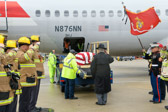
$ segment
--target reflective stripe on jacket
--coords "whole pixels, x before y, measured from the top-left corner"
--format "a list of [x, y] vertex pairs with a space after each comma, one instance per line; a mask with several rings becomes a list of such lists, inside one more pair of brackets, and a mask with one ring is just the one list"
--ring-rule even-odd
[[75, 61], [75, 56], [71, 53], [69, 53], [67, 57], [64, 59], [64, 63], [62, 71], [62, 77], [69, 79], [75, 79], [76, 77], [76, 73], [80, 73], [80, 71], [78, 67], [77, 66], [76, 59]]

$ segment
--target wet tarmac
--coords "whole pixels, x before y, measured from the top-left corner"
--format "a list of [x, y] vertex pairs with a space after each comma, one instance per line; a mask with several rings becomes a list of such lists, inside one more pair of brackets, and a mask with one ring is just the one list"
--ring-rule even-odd
[[47, 63], [45, 63], [46, 77], [46, 79], [43, 79], [42, 82], [37, 106], [54, 109], [55, 112], [164, 112], [168, 111], [163, 107], [168, 104], [168, 98], [166, 95], [166, 99], [164, 102], [163, 100], [161, 104], [154, 104], [149, 102], [150, 99], [152, 99], [152, 95], [147, 94], [151, 89], [148, 73], [147, 65], [148, 65], [147, 61], [143, 60], [136, 60], [132, 61], [121, 61], [123, 62], [116, 61], [112, 64], [111, 65], [111, 69], [113, 70], [114, 74], [114, 82], [112, 85], [112, 90], [108, 95], [108, 100], [107, 105], [103, 106], [99, 106], [94, 103], [97, 101], [96, 96], [94, 92], [93, 86], [89, 86], [84, 88], [82, 87], [77, 87], [76, 89], [75, 96], [79, 97], [79, 99], [77, 100], [68, 100], [64, 99], [64, 93], [61, 92], [60, 89], [59, 85], [51, 84], [49, 82], [49, 75], [48, 70]]

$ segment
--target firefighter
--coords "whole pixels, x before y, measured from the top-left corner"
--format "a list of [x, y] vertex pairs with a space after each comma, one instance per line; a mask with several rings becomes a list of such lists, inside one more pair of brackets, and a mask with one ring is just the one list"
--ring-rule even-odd
[[78, 99], [78, 97], [75, 97], [74, 94], [75, 82], [76, 74], [80, 74], [81, 72], [77, 66], [76, 60], [75, 60], [76, 58], [75, 57], [76, 51], [72, 49], [71, 51], [70, 49], [70, 52], [64, 60], [64, 62], [62, 72], [62, 77], [66, 79], [65, 90], [65, 99]]
[[13, 87], [13, 91], [15, 95], [14, 96], [14, 101], [9, 105], [9, 109], [8, 112], [16, 112], [17, 105], [17, 101], [18, 97], [16, 97], [22, 93], [20, 82], [19, 80], [20, 78], [19, 73], [18, 69], [19, 71], [18, 64], [18, 59], [16, 57], [17, 50], [16, 52], [17, 43], [16, 40], [8, 40], [6, 44], [6, 49], [5, 47], [6, 52], [6, 56], [7, 62], [9, 65], [13, 65], [11, 67], [11, 72], [13, 73], [12, 78], [13, 76], [12, 80], [13, 78], [13, 84], [17, 85], [16, 86], [16, 88]]
[[11, 78], [10, 74], [11, 76], [10, 72], [7, 72], [10, 67], [10, 65], [7, 65], [5, 54], [4, 49], [5, 43], [7, 36], [1, 34], [0, 37], [0, 112], [8, 112], [9, 106], [9, 104], [11, 104], [13, 100], [14, 94], [11, 88], [10, 83]]
[[52, 83], [56, 83], [54, 80], [55, 70], [56, 72], [56, 67], [57, 59], [55, 54], [55, 50], [51, 50], [53, 51], [49, 54], [48, 61], [49, 70], [50, 82], [50, 83], [54, 84]]
[[29, 46], [31, 43], [29, 38], [27, 37], [21, 37], [18, 39], [19, 49], [16, 55], [17, 59], [18, 57], [18, 62], [20, 65], [20, 70], [19, 70], [21, 75], [20, 84], [21, 82], [22, 90], [22, 94], [20, 95], [19, 106], [19, 112], [28, 112], [30, 111], [29, 106], [30, 108], [30, 102], [32, 95], [31, 97], [31, 92], [33, 87], [36, 86], [37, 80], [36, 66], [35, 65], [33, 61], [32, 60], [32, 55], [33, 57], [32, 53], [27, 53], [28, 49], [29, 51]]
[[41, 57], [39, 53], [40, 37], [39, 35], [32, 35], [31, 38], [32, 44], [32, 48], [30, 49], [33, 49], [35, 53], [35, 57], [34, 62], [36, 66], [37, 75], [38, 75], [37, 77], [38, 81], [37, 86], [33, 87], [34, 91], [33, 89], [32, 94], [30, 105], [30, 108], [31, 112], [41, 111], [43, 109], [40, 107], [36, 107], [36, 105], [38, 97], [40, 86], [41, 79], [45, 78], [44, 73], [43, 59]]
[[152, 62], [150, 70], [151, 78], [152, 86], [154, 95], [153, 93], [153, 99], [149, 101], [152, 102], [155, 104], [156, 103], [161, 103], [161, 96], [160, 81], [161, 65], [161, 61], [159, 61], [160, 57], [159, 49], [159, 45], [155, 42], [152, 44], [151, 45], [152, 52], [151, 57], [149, 54], [145, 53], [145, 50], [144, 49], [142, 50], [145, 54], [145, 59], [152, 59]]

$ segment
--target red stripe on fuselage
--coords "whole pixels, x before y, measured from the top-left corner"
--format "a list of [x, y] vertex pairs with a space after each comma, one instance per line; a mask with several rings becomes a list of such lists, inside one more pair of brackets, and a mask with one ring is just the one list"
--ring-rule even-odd
[[[7, 17], [14, 18], [12, 17], [23, 18], [30, 18], [30, 17], [19, 4], [15, 1], [8, 1], [6, 2], [7, 6]], [[6, 17], [5, 14], [5, 1], [0, 1], [0, 12], [1, 16], [0, 17]]]

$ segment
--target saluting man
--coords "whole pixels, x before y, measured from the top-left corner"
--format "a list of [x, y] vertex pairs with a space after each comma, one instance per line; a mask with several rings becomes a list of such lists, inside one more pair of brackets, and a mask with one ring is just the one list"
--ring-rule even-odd
[[151, 67], [150, 70], [151, 79], [153, 91], [154, 95], [153, 93], [153, 99], [149, 101], [151, 102], [156, 103], [161, 103], [161, 93], [160, 82], [160, 78], [161, 70], [162, 62], [158, 60], [160, 59], [159, 46], [155, 41], [154, 43], [150, 45], [152, 50], [152, 54], [150, 55], [146, 53], [145, 49], [141, 50], [145, 53], [145, 59], [151, 59], [152, 61]]

